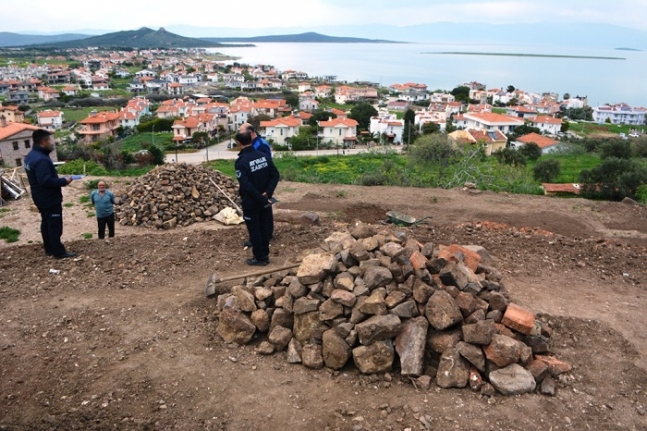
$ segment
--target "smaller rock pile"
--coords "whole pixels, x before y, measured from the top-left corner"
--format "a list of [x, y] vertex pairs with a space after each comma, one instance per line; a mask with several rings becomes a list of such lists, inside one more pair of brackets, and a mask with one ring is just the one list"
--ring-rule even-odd
[[569, 365], [549, 355], [550, 327], [536, 319], [533, 313], [510, 301], [502, 286], [500, 274], [486, 250], [479, 246], [421, 244], [402, 232], [378, 234], [373, 227], [360, 224], [349, 233], [337, 232], [326, 239], [321, 251], [307, 255], [296, 271], [262, 277], [218, 296], [217, 308], [219, 315], [217, 333], [227, 342], [246, 344], [257, 334], [267, 334], [258, 346], [258, 353], [267, 354], [287, 350], [287, 361], [315, 369], [325, 366], [335, 370], [343, 368], [351, 359], [360, 372], [367, 374], [386, 372], [396, 369], [422, 387], [428, 388], [432, 380], [441, 388], [470, 387], [480, 393], [514, 395], [534, 391], [539, 384], [542, 392], [552, 394], [555, 389], [554, 377], [571, 369]]
[[235, 180], [217, 171], [198, 166], [183, 164], [165, 164], [140, 177], [120, 196], [120, 205], [116, 207], [115, 217], [121, 225], [138, 225], [160, 229], [171, 229], [177, 225], [184, 226], [204, 221], [212, 217], [226, 207], [233, 206], [226, 196], [218, 190], [210, 180], [214, 181], [239, 207], [238, 185]]

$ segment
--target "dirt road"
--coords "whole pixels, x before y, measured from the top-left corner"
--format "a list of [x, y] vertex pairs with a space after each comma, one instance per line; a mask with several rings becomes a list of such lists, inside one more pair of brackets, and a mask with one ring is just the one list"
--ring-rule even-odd
[[[555, 397], [534, 393], [516, 397], [484, 396], [467, 389], [418, 388], [396, 371], [384, 374], [363, 376], [351, 365], [341, 371], [311, 370], [285, 362], [285, 352], [266, 357], [256, 354], [258, 339], [245, 346], [227, 345], [216, 333], [216, 301], [203, 296], [204, 283], [213, 270], [224, 276], [248, 271], [243, 262], [251, 254], [240, 245], [247, 236], [243, 226], [224, 228], [213, 221], [170, 231], [154, 231], [118, 226], [116, 239], [106, 242], [81, 236], [95, 231], [95, 221], [78, 199], [87, 192], [80, 186], [66, 189], [65, 228], [64, 240], [69, 249], [79, 253], [78, 259], [57, 261], [45, 256], [38, 242], [37, 217], [27, 202], [13, 202], [0, 223], [22, 230], [20, 242], [0, 245], [0, 430], [374, 430], [436, 429], [489, 430], [647, 430], [647, 328], [645, 324], [647, 260], [647, 213], [644, 207], [615, 203], [451, 190], [279, 183], [279, 210], [314, 211], [321, 216], [322, 226], [308, 227], [277, 221], [271, 253], [272, 265], [278, 266], [317, 246], [332, 232], [345, 229], [358, 220], [392, 232], [394, 228], [379, 223], [392, 208], [418, 218], [431, 215], [430, 223], [404, 231], [422, 243], [483, 245], [496, 259], [505, 287], [515, 301], [540, 315], [553, 329], [550, 350], [573, 366], [573, 370], [559, 378]], [[115, 190], [126, 185], [126, 180], [113, 180]]]

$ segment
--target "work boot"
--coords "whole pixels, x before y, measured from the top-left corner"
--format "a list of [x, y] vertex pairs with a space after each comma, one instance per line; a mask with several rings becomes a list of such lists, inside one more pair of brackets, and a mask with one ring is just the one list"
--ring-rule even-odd
[[248, 259], [245, 261], [247, 265], [252, 266], [265, 266], [269, 264], [269, 259], [265, 260], [259, 260], [255, 258], [250, 258], [252, 259]]
[[246, 247], [252, 247], [252, 245], [251, 241], [247, 240], [243, 242], [243, 246]]

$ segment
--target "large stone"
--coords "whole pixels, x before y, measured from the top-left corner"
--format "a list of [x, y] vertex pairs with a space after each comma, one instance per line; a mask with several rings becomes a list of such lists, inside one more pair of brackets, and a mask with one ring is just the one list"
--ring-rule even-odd
[[321, 300], [315, 298], [301, 297], [294, 301], [293, 308], [293, 313], [296, 315], [307, 313], [318, 310]]
[[380, 316], [374, 316], [356, 325], [356, 329], [359, 337], [359, 342], [364, 345], [369, 345], [379, 340], [389, 339], [396, 336], [399, 332], [401, 327], [401, 322], [400, 318], [392, 314]]
[[269, 330], [271, 331], [275, 326], [282, 326], [292, 330], [294, 322], [294, 315], [286, 310], [278, 308], [273, 313], [271, 319], [270, 326]]
[[427, 304], [428, 300], [434, 293], [436, 289], [435, 288], [419, 279], [416, 279], [413, 286], [413, 297], [418, 303], [423, 304]]
[[360, 346], [352, 350], [353, 358], [355, 364], [359, 371], [365, 374], [370, 374], [384, 372], [391, 370], [393, 364], [395, 352], [391, 340], [385, 340], [383, 341], [378, 341], [368, 346]]
[[518, 362], [522, 353], [522, 343], [505, 335], [494, 334], [490, 344], [484, 347], [484, 351], [486, 355], [487, 359], [491, 361], [499, 367], [505, 367], [511, 364]]
[[447, 329], [461, 322], [463, 318], [460, 309], [450, 294], [444, 291], [438, 290], [429, 299], [425, 307], [425, 315], [432, 326], [437, 330], [442, 330]]
[[368, 289], [372, 290], [378, 287], [386, 285], [394, 279], [391, 273], [386, 267], [376, 266], [367, 268], [363, 276], [363, 280]]
[[500, 392], [505, 395], [519, 395], [534, 391], [536, 384], [534, 377], [530, 372], [518, 364], [511, 364], [506, 367], [490, 372], [489, 377], [490, 383]]
[[448, 348], [442, 355], [440, 360], [436, 377], [436, 381], [437, 385], [443, 388], [449, 388], [453, 387], [458, 388], [463, 388], [468, 384], [469, 376], [469, 366], [466, 360], [462, 358], [459, 352], [456, 348]]
[[253, 294], [251, 293], [241, 286], [236, 286], [232, 289], [232, 293], [235, 295], [238, 307], [241, 311], [250, 313], [256, 310], [257, 308]]
[[270, 319], [268, 314], [266, 310], [258, 309], [252, 312], [250, 317], [252, 321], [256, 327], [260, 332], [264, 332], [268, 331], [270, 324]]
[[292, 338], [292, 331], [289, 329], [281, 326], [277, 326], [268, 334], [268, 341], [275, 346], [277, 351], [281, 351], [285, 349]]
[[359, 223], [354, 226], [350, 232], [351, 236], [352, 236], [356, 239], [361, 239], [371, 237], [376, 234], [376, 230], [373, 226], [363, 223]]
[[352, 292], [355, 286], [354, 277], [348, 272], [343, 272], [338, 274], [335, 278], [333, 282], [333, 286], [337, 289], [342, 289], [347, 291]]
[[226, 342], [234, 342], [242, 345], [247, 343], [251, 340], [256, 329], [256, 327], [252, 321], [244, 314], [238, 310], [230, 309], [225, 309], [220, 313], [218, 325], [216, 331]]
[[327, 253], [320, 253], [318, 254], [308, 254], [303, 260], [297, 271], [297, 276], [300, 283], [307, 285], [317, 283], [323, 280], [328, 273], [332, 272], [336, 265], [336, 260], [335, 256]]
[[455, 244], [448, 246], [439, 245], [439, 249], [438, 258], [443, 259], [447, 261], [460, 262], [464, 263], [471, 271], [475, 273], [481, 260], [481, 256], [470, 248]]
[[401, 245], [395, 242], [388, 242], [386, 243], [380, 247], [380, 251], [386, 255], [393, 259], [397, 257], [404, 252], [404, 247]]
[[302, 343], [293, 337], [288, 344], [287, 353], [287, 359], [286, 357], [287, 362], [293, 364], [302, 362], [301, 356], [302, 348]]
[[293, 334], [296, 339], [303, 343], [311, 342], [320, 324], [319, 313], [318, 311], [314, 311], [305, 313], [294, 316]]
[[332, 291], [330, 298], [333, 301], [348, 307], [353, 307], [357, 301], [355, 294], [349, 291], [341, 289], [336, 289]]
[[448, 262], [439, 273], [439, 277], [444, 285], [457, 287], [460, 290], [468, 290], [472, 293], [478, 293], [482, 288], [480, 281], [476, 275], [466, 265], [461, 262]]
[[319, 308], [319, 319], [322, 321], [326, 321], [334, 319], [344, 313], [344, 309], [342, 304], [336, 302], [331, 299], [327, 299], [329, 300], [324, 301]]
[[323, 359], [326, 366], [333, 369], [341, 369], [347, 362], [351, 354], [351, 349], [347, 342], [333, 330], [328, 330], [323, 333], [322, 344], [322, 349]]
[[385, 293], [384, 289], [375, 289], [371, 294], [359, 307], [359, 311], [367, 315], [382, 315], [387, 314], [387, 309], [386, 304], [384, 298]]
[[324, 243], [333, 254], [346, 249], [350, 248], [356, 241], [349, 233], [343, 232], [333, 232], [329, 237], [324, 240]]
[[301, 358], [303, 365], [309, 368], [314, 369], [318, 369], [322, 368], [324, 364], [322, 352], [322, 346], [315, 344], [305, 344], [302, 349]]
[[426, 337], [429, 324], [425, 317], [417, 317], [419, 318], [409, 319], [402, 324], [401, 329], [395, 340], [395, 348], [400, 358], [401, 374], [406, 375], [420, 376], [423, 372], [424, 366], [424, 356], [426, 341]]
[[493, 335], [497, 332], [494, 321], [489, 319], [487, 320], [481, 320], [471, 324], [465, 324], [461, 327], [463, 335], [463, 340], [468, 343], [480, 345], [486, 345], [490, 344]]
[[427, 346], [433, 351], [441, 355], [447, 349], [455, 346], [461, 339], [461, 330], [457, 328], [452, 330], [444, 331], [436, 331], [432, 329], [428, 330], [427, 341]]
[[401, 318], [409, 318], [418, 316], [419, 314], [418, 308], [415, 301], [411, 299], [400, 304], [394, 307], [390, 311], [390, 313], [395, 315]]
[[462, 341], [456, 344], [456, 348], [461, 355], [463, 357], [478, 369], [479, 371], [484, 372], [485, 370], [485, 356], [481, 348], [477, 346]]

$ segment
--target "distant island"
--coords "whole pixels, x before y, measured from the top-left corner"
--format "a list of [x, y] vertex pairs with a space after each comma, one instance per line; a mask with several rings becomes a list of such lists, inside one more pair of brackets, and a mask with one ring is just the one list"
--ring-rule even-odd
[[471, 55], [494, 56], [528, 57], [553, 58], [580, 59], [591, 59], [614, 60], [627, 60], [623, 57], [588, 56], [568, 55], [546, 54], [509, 53], [501, 53], [479, 52], [422, 52], [422, 54], [441, 55]]
[[28, 35], [6, 32], [0, 32], [0, 47], [22, 48], [29, 49], [80, 49], [94, 47], [116, 49], [124, 48], [133, 49], [152, 49], [234, 47], [253, 47], [255, 43], [405, 43], [385, 40], [344, 37], [334, 37], [312, 32], [297, 34], [263, 36], [244, 38], [239, 37], [225, 38], [188, 38], [168, 31], [163, 28], [155, 30], [145, 27], [136, 30], [115, 32], [96, 36], [91, 36], [80, 34], [65, 34], [45, 36], [41, 35]]
[[283, 35], [248, 37], [222, 38], [200, 38], [208, 42], [221, 43], [243, 42], [254, 43], [407, 43], [386, 40], [358, 38], [350, 37], [337, 37], [329, 36], [314, 32], [306, 32], [306, 33]]
[[640, 49], [631, 48], [623, 47], [617, 47], [619, 48], [615, 48], [615, 50], [630, 51], [635, 51], [642, 52], [642, 50]]
[[226, 47], [226, 45], [214, 42], [207, 42], [201, 39], [184, 37], [167, 31], [163, 28], [155, 30], [145, 27], [136, 30], [122, 31], [70, 41], [61, 42], [43, 43], [35, 45], [28, 45], [27, 48], [37, 48], [42, 49], [46, 48], [67, 49], [89, 48], [93, 47], [119, 49], [120, 48], [143, 49], [161, 49], [184, 48], [213, 47]]

